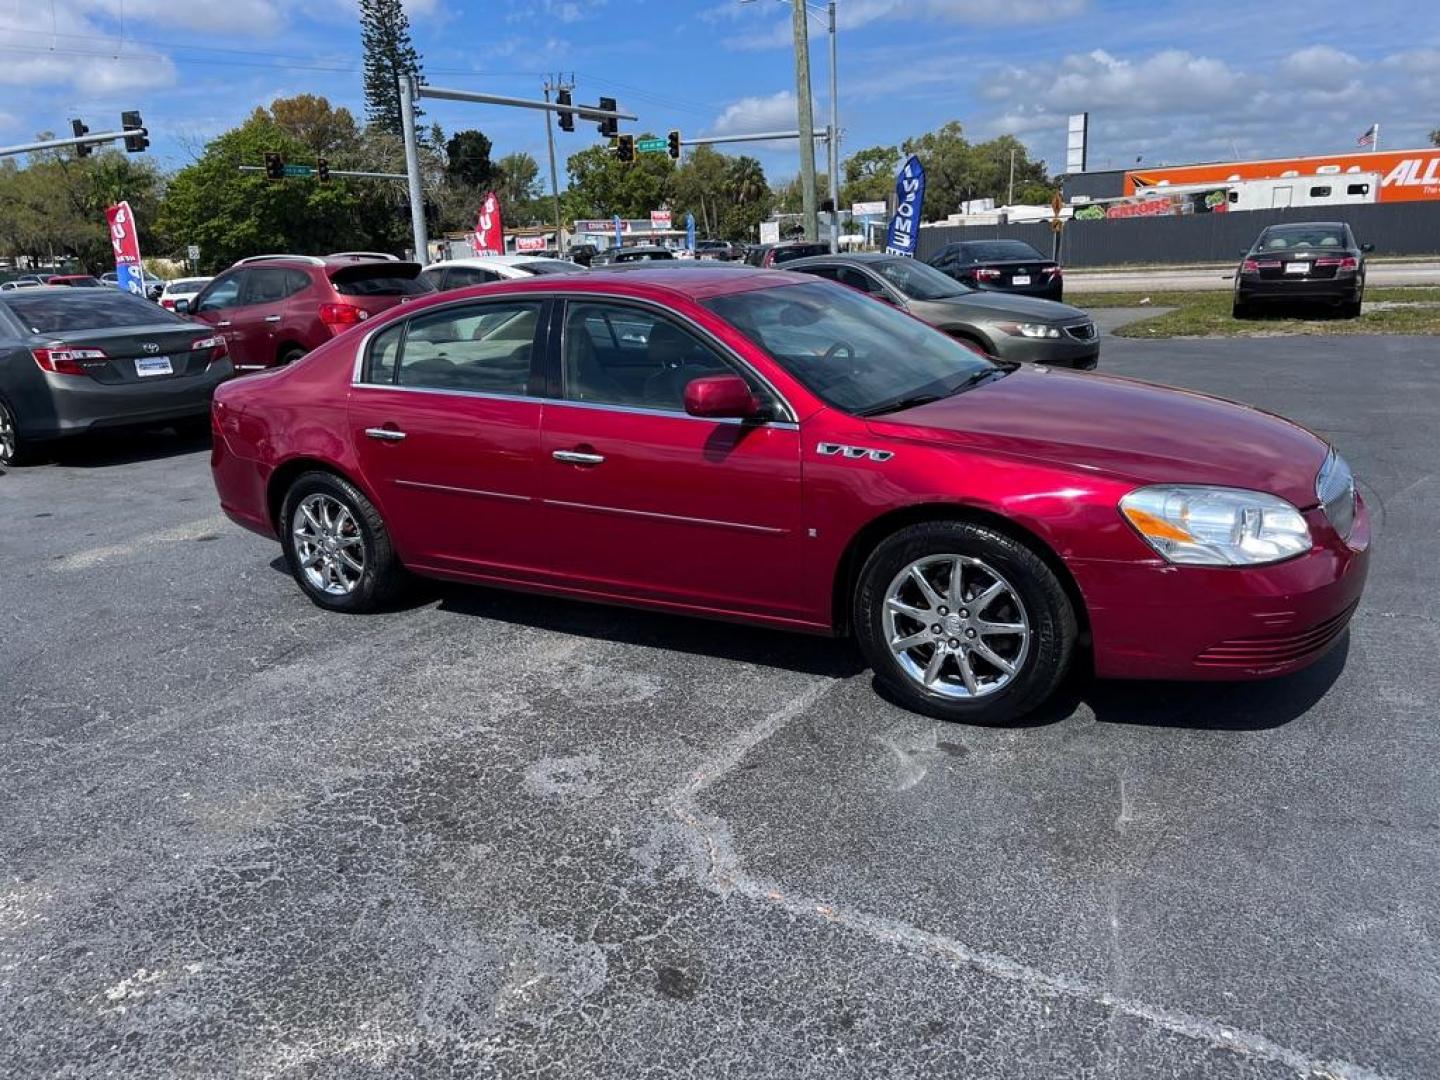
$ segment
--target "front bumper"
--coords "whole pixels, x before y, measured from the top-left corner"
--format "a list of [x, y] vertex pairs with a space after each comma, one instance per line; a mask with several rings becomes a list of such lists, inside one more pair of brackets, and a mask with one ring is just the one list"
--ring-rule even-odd
[[1057, 339], [1029, 338], [1019, 335], [1010, 335], [992, 328], [991, 336], [995, 343], [996, 355], [1005, 360], [1089, 371], [1097, 366], [1100, 349], [1099, 337], [1081, 341], [1067, 337]]
[[1306, 514], [1317, 543], [1307, 554], [1271, 566], [1251, 568], [1183, 567], [1163, 563], [1077, 560], [1071, 564], [1090, 616], [1096, 674], [1105, 678], [1204, 680], [1241, 680], [1271, 677], [1298, 671], [1320, 658], [1343, 634], [1361, 596], [1368, 571], [1370, 532], [1368, 513], [1361, 501], [1348, 541], [1338, 537], [1319, 510]]

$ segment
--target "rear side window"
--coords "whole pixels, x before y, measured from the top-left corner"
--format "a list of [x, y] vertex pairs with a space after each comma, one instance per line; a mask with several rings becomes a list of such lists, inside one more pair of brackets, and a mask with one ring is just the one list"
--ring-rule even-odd
[[386, 263], [363, 264], [341, 268], [331, 275], [332, 282], [338, 294], [350, 296], [404, 296], [419, 295], [434, 291], [432, 284], [420, 277], [419, 268], [411, 264]]
[[[400, 354], [398, 381], [401, 386], [519, 396], [528, 394], [533, 344], [543, 304], [538, 301], [511, 301], [449, 307], [410, 319]], [[372, 370], [376, 360], [372, 353]]]
[[6, 293], [4, 302], [19, 323], [31, 333], [49, 334], [91, 329], [136, 327], [166, 324], [186, 325], [187, 321], [140, 297], [118, 291], [96, 290], [58, 292], [19, 290]]
[[301, 291], [309, 285], [309, 278], [303, 273], [299, 271], [274, 268], [251, 270], [249, 277], [246, 303], [251, 304], [275, 303]]
[[389, 384], [394, 382], [396, 367], [405, 325], [402, 319], [379, 333], [372, 339], [369, 356], [369, 365], [366, 382]]
[[445, 288], [451, 289], [489, 283], [499, 280], [499, 275], [490, 270], [477, 267], [455, 266], [447, 269], [445, 280]]

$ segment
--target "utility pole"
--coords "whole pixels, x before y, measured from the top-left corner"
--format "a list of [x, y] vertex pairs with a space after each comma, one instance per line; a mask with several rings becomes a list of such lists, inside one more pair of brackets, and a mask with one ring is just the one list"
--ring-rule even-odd
[[1010, 154], [1009, 180], [1007, 202], [1007, 207], [1014, 205], [1014, 186], [1015, 164], [1016, 150], [1012, 147]]
[[808, 17], [805, 0], [793, 0], [793, 27], [796, 73], [798, 124], [800, 135], [800, 154], [802, 201], [804, 220], [805, 238], [812, 242], [818, 239], [818, 224], [815, 176], [814, 129], [809, 66]]
[[832, 207], [830, 229], [830, 248], [832, 255], [839, 252], [839, 225], [840, 217], [838, 177], [839, 165], [838, 141], [839, 137], [838, 116], [837, 35], [836, 10], [836, 0], [829, 0], [828, 8], [829, 56], [829, 93], [830, 115], [828, 147], [829, 192]]
[[410, 203], [414, 259], [423, 265], [428, 263], [428, 242], [414, 113], [416, 90], [414, 77], [405, 73], [399, 77], [402, 130], [405, 146], [408, 193]]
[[[547, 110], [546, 115], [547, 140], [549, 160], [549, 167], [556, 227], [556, 244], [558, 253], [561, 258], [565, 257], [566, 249], [563, 233], [562, 213], [558, 187], [558, 177], [553, 128], [553, 114]], [[547, 78], [544, 88], [544, 100], [549, 103], [552, 90], [573, 89], [573, 84], [565, 87], [558, 75], [553, 85]]]

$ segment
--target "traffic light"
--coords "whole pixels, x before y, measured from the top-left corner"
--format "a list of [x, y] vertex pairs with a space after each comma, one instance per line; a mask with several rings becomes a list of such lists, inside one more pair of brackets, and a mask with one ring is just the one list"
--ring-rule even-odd
[[[79, 119], [72, 119], [71, 122], [72, 131], [75, 137], [80, 137], [88, 134], [90, 129]], [[75, 147], [75, 152], [77, 157], [82, 157], [89, 156], [92, 152], [92, 147], [87, 144], [80, 144]]]
[[316, 163], [315, 172], [318, 182], [323, 183], [328, 183], [330, 178], [329, 165], [328, 160], [323, 157], [319, 157]]
[[[598, 120], [597, 129], [601, 137], [612, 137], [616, 135], [618, 130], [617, 120], [611, 116]], [[598, 109], [612, 112], [616, 110], [617, 104], [615, 98], [601, 97], [598, 101]], [[633, 153], [630, 160], [633, 160]]]
[[284, 170], [285, 166], [282, 154], [278, 152], [266, 152], [264, 156], [265, 166], [265, 174], [268, 180], [275, 181], [283, 180], [285, 175]]
[[635, 159], [635, 140], [633, 134], [623, 134], [618, 136], [616, 150], [618, 160], [623, 163], [633, 163]]
[[142, 152], [149, 146], [149, 142], [140, 111], [126, 111], [121, 114], [122, 127], [124, 131], [134, 133], [125, 135], [124, 142], [126, 151], [132, 153]]
[[671, 158], [678, 160], [681, 155], [681, 133], [677, 130], [670, 130], [667, 138], [668, 146], [668, 153]]
[[[558, 111], [558, 125], [561, 130], [568, 132], [574, 132], [574, 111]], [[568, 88], [560, 88], [557, 93], [557, 102], [560, 106], [569, 107], [572, 103], [572, 91]]]

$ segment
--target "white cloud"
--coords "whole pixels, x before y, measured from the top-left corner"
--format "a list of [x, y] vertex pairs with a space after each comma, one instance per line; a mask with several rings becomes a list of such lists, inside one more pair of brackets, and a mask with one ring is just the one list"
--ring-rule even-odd
[[712, 134], [721, 135], [753, 134], [761, 132], [783, 130], [795, 130], [798, 122], [796, 97], [792, 91], [783, 90], [770, 95], [745, 97], [727, 106], [712, 124]]
[[[1089, 0], [848, 0], [837, 6], [837, 28], [841, 31], [858, 29], [880, 20], [897, 19], [918, 22], [928, 19], [972, 24], [1005, 25], [1050, 22], [1078, 15], [1086, 9]], [[789, 46], [793, 40], [792, 20], [768, 21], [774, 17], [774, 5], [757, 3], [743, 5], [736, 3], [709, 8], [698, 16], [705, 22], [733, 21], [747, 16], [753, 19], [765, 18], [768, 22], [763, 28], [731, 36], [723, 41], [727, 47], [746, 50], [762, 50]], [[813, 38], [824, 29], [821, 20], [812, 20], [810, 33]]]
[[128, 22], [136, 21], [192, 30], [247, 34], [251, 36], [270, 36], [281, 30], [288, 22], [288, 9], [298, 10], [301, 5], [273, 0], [211, 0], [207, 2], [188, 2], [180, 0], [80, 0], [73, 6], [117, 20], [122, 17]]
[[1315, 45], [1292, 52], [1281, 61], [1280, 68], [1283, 75], [1293, 84], [1318, 87], [1334, 87], [1348, 81], [1359, 71], [1362, 65], [1354, 56], [1326, 45]]
[[58, 0], [39, 24], [32, 13], [28, 19], [23, 16], [29, 5], [22, 0], [18, 3], [0, 4], [0, 45], [6, 59], [0, 65], [0, 85], [25, 87], [68, 86], [89, 95], [107, 95], [126, 88], [139, 90], [172, 85], [175, 80], [175, 68], [169, 57], [144, 47], [124, 47], [91, 17], [96, 4], [90, 0]]

